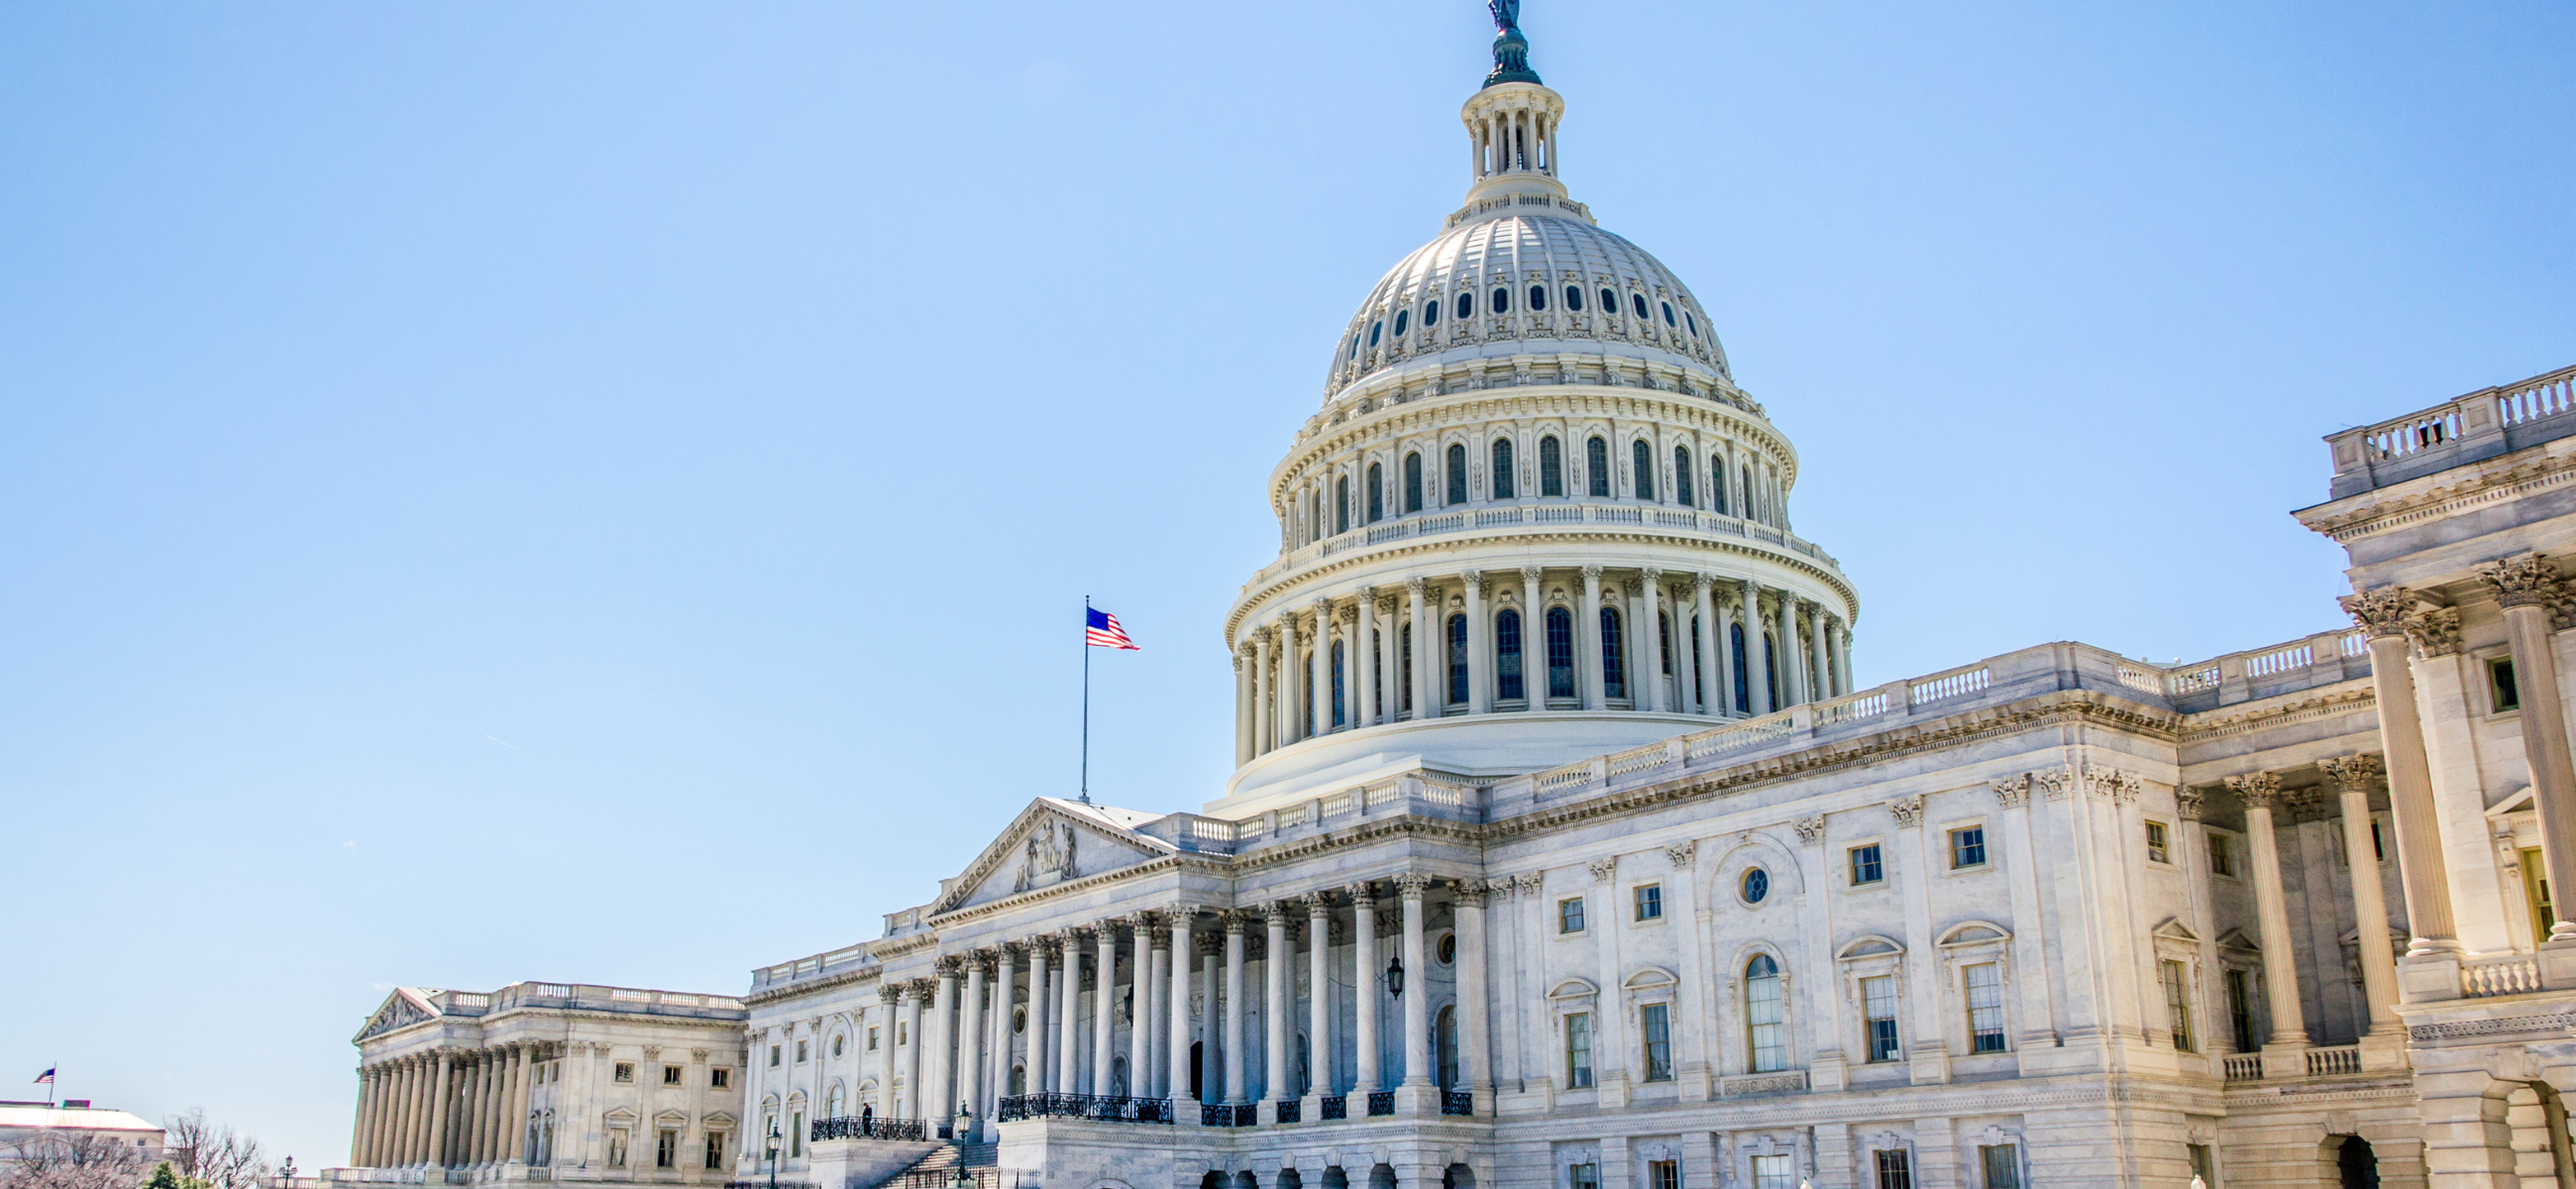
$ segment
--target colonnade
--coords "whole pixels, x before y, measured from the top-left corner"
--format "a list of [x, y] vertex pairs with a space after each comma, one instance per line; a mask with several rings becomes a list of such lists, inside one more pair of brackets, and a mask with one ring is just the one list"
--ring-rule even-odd
[[356, 1167], [394, 1167], [421, 1164], [453, 1167], [528, 1162], [532, 1143], [526, 1123], [535, 1065], [549, 1056], [538, 1045], [513, 1043], [478, 1049], [435, 1049], [362, 1067], [351, 1160]]
[[[1408, 578], [1401, 587], [1362, 587], [1353, 595], [1288, 606], [1237, 632], [1237, 763], [1317, 735], [1417, 718], [1505, 712], [1624, 709], [1746, 718], [1850, 692], [1849, 624], [1826, 605], [1752, 580], [1645, 568], [1611, 574], [1600, 566], [1579, 567], [1579, 583], [1545, 566], [1478, 572]], [[1550, 617], [1560, 609], [1568, 614], [1562, 634]]]
[[[2255, 892], [2258, 946], [2263, 955], [2265, 1004], [2271, 1026], [2260, 1047], [2283, 1062], [2278, 1076], [2301, 1076], [2298, 1052], [2310, 1046], [2297, 975], [2298, 938], [2292, 930], [2276, 834], [2276, 813], [2287, 810], [2304, 821], [2322, 820], [2325, 807], [2313, 791], [2284, 791], [2279, 772], [2260, 771], [2226, 778], [2224, 783], [2241, 801], [2246, 815], [2247, 871]], [[2383, 769], [2378, 756], [2360, 755], [2328, 759], [2319, 763], [2334, 789], [2349, 867], [2357, 946], [2367, 1012], [2362, 1035], [2391, 1038], [2398, 1028], [2395, 953], [2387, 928], [2389, 920], [2375, 862], [2368, 794]], [[2187, 787], [2177, 791], [2183, 820], [2199, 820], [2201, 796]]]
[[[1329, 958], [1336, 921], [1351, 921], [1357, 978], [1379, 980], [1378, 882], [1365, 881], [1250, 907], [1211, 910], [1185, 903], [938, 958], [935, 977], [892, 984], [885, 991], [896, 1009], [915, 1014], [927, 1000], [929, 1017], [917, 1023], [906, 1081], [944, 1108], [924, 1113], [990, 1119], [1011, 1091], [1014, 1067], [1025, 1070], [1021, 1092], [1176, 1100], [1189, 1097], [1194, 1045], [1198, 1046], [1201, 1097], [1211, 1104], [1267, 1104], [1261, 1122], [1276, 1122], [1279, 1102], [1379, 1091], [1435, 1091], [1427, 991], [1401, 995], [1401, 1064], [1391, 1072], [1380, 1069], [1376, 996], [1364, 992], [1354, 1025], [1357, 1059], [1347, 1083], [1335, 1072], [1336, 1041]], [[1474, 1087], [1490, 1079], [1483, 961], [1485, 892], [1476, 880], [1452, 887], [1460, 952], [1458, 1085]], [[1403, 969], [1427, 973], [1426, 901], [1435, 881], [1408, 872], [1389, 878], [1402, 920], [1396, 941]], [[1292, 991], [1301, 935], [1310, 981], [1304, 1015], [1311, 1084], [1295, 1085], [1298, 1004]], [[1257, 933], [1264, 941], [1264, 987], [1246, 987], [1250, 938]], [[1028, 1011], [1025, 1047], [1014, 1049], [1013, 1010], [1024, 992]], [[1264, 1036], [1246, 1036], [1247, 1007], [1261, 1003]], [[1258, 1044], [1262, 1084], [1253, 1084], [1251, 1055]], [[1194, 978], [1205, 1010], [1190, 1018]]]

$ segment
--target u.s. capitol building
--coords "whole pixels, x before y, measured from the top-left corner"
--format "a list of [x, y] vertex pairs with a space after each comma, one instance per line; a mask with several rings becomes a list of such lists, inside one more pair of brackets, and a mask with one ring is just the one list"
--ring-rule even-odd
[[2576, 1186], [2561, 1090], [2576, 1083], [2576, 919], [2549, 890], [2576, 886], [2576, 781], [2566, 708], [2576, 596], [2555, 559], [2576, 550], [2576, 368], [2333, 436], [2330, 499], [2296, 515], [2349, 551], [2352, 626], [2192, 664], [2160, 667], [2079, 643], [2051, 643], [1864, 690], [1849, 677], [1860, 596], [1828, 551], [1791, 528], [1798, 454], [1733, 376], [1708, 313], [1656, 258], [1598, 225], [1557, 172], [1565, 100], [1540, 82], [1506, 18], [1492, 74], [1463, 107], [1473, 185], [1434, 239], [1385, 274], [1332, 345], [1322, 404], [1266, 482], [1282, 548], [1236, 595], [1223, 623], [1236, 668], [1235, 774], [1197, 813], [1035, 800], [926, 902], [886, 913], [884, 935], [758, 970], [741, 997], [527, 982], [488, 993], [401, 989], [364, 1026], [350, 1182], [880, 1185], [890, 1180], [1077, 1189], [2007, 1189], [2029, 1186]]

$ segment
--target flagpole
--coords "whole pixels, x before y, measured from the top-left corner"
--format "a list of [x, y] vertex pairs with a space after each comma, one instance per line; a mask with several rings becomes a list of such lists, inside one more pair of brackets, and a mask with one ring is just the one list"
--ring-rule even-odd
[[1080, 798], [1083, 804], [1089, 804], [1087, 789], [1088, 718], [1088, 659], [1092, 650], [1089, 640], [1089, 619], [1091, 608], [1089, 597], [1085, 597], [1085, 625], [1082, 645], [1083, 663], [1082, 748]]

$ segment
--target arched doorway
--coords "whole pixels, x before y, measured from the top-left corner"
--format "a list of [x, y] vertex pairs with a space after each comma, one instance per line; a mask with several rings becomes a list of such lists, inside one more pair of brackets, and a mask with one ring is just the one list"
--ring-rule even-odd
[[1443, 1189], [1475, 1189], [1476, 1179], [1469, 1165], [1462, 1163], [1456, 1163], [1448, 1166], [1443, 1173]]
[[2368, 1141], [2356, 1135], [2341, 1136], [2336, 1149], [2336, 1164], [2340, 1189], [2379, 1189], [2380, 1181], [2376, 1155]]
[[1396, 1176], [1391, 1166], [1380, 1162], [1371, 1168], [1368, 1178], [1369, 1189], [1396, 1189]]
[[1276, 1189], [1303, 1189], [1302, 1176], [1294, 1166], [1282, 1166], [1276, 1177]]

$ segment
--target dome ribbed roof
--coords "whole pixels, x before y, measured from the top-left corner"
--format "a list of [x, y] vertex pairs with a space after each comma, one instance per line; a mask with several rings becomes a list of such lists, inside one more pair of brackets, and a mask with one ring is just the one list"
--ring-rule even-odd
[[[1516, 211], [1460, 223], [1405, 258], [1378, 282], [1336, 346], [1326, 397], [1381, 369], [1413, 360], [1559, 352], [1606, 353], [1700, 365], [1732, 383], [1722, 348], [1705, 312], [1678, 279], [1647, 251], [1569, 211], [1556, 213], [1557, 200], [1544, 213]], [[1496, 312], [1497, 289], [1508, 291], [1507, 310]], [[1543, 310], [1530, 299], [1533, 287], [1546, 291]], [[1607, 288], [1618, 306], [1605, 311], [1601, 299]], [[1469, 314], [1459, 318], [1460, 297], [1470, 295]], [[1568, 288], [1579, 291], [1579, 301], [1568, 301]], [[1538, 205], [1525, 197], [1513, 205]], [[1437, 301], [1436, 318], [1425, 310]]]

